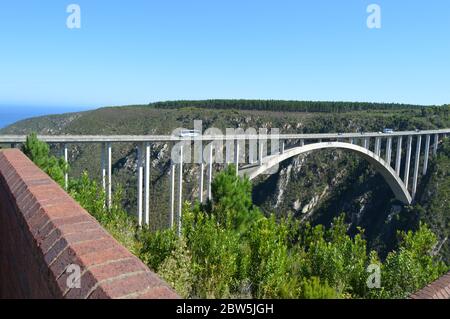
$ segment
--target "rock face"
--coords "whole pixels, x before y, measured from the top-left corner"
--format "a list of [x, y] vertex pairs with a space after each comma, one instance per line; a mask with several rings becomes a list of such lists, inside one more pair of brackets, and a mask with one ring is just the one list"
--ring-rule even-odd
[[[274, 207], [276, 208], [279, 207], [283, 200], [283, 196], [286, 188], [287, 188], [289, 181], [291, 177], [292, 165], [290, 164], [285, 168], [281, 169], [279, 173], [279, 181], [277, 185], [277, 189], [276, 190], [278, 191], [277, 198], [276, 202]], [[293, 208], [297, 210], [299, 208]]]

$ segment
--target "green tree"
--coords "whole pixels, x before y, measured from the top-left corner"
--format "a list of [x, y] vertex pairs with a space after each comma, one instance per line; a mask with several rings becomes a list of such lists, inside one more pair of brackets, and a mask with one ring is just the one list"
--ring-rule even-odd
[[27, 136], [26, 141], [22, 147], [23, 153], [29, 157], [33, 162], [50, 176], [54, 180], [60, 185], [64, 188], [64, 178], [69, 169], [67, 162], [62, 158], [58, 158], [50, 154], [50, 149], [47, 143], [40, 141], [35, 133], [33, 133]]

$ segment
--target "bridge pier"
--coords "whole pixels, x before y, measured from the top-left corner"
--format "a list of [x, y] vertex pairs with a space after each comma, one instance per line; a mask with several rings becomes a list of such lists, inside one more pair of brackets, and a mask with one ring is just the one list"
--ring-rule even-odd
[[364, 138], [363, 142], [363, 146], [364, 148], [369, 149], [369, 145], [370, 139], [368, 138]]
[[208, 188], [207, 186], [208, 194], [208, 200], [212, 200], [212, 183], [213, 165], [213, 148], [212, 144], [209, 145], [208, 164]]
[[236, 176], [238, 176], [239, 170], [239, 141], [236, 139], [234, 142], [234, 147], [235, 145], [234, 152], [234, 159], [236, 174]]
[[263, 150], [264, 146], [263, 143], [264, 143], [262, 139], [259, 139], [258, 148], [258, 164], [261, 166], [263, 162]]
[[145, 207], [145, 223], [147, 226], [149, 225], [150, 205], [150, 163], [151, 145], [147, 142], [146, 141], [145, 148], [145, 185], [144, 183], [145, 189], [145, 201], [144, 199]]
[[282, 139], [281, 148], [280, 154], [284, 154], [285, 148], [285, 141], [283, 140]]
[[400, 176], [401, 159], [402, 145], [402, 138], [400, 135], [397, 140], [397, 148], [396, 159], [395, 170], [397, 175]]
[[184, 145], [180, 145], [180, 149], [179, 170], [178, 191], [178, 204], [177, 225], [177, 233], [179, 237], [181, 234], [181, 222], [183, 203], [182, 191], [183, 175], [183, 149]]
[[304, 146], [305, 144], [305, 143], [304, 139], [300, 139], [300, 146]]
[[422, 138], [420, 134], [418, 137], [417, 135], [416, 148], [415, 164], [414, 171], [413, 183], [412, 194], [412, 199], [414, 199], [416, 194], [417, 189], [418, 175], [420, 160], [420, 156], [421, 144]]
[[143, 198], [142, 194], [143, 190], [143, 155], [142, 153], [143, 145], [138, 145], [137, 148], [137, 172], [138, 176], [137, 181], [137, 207], [138, 225], [142, 227], [142, 218], [143, 202]]
[[199, 175], [199, 202], [202, 203], [203, 203], [203, 199], [204, 177], [204, 170], [205, 166], [203, 160], [203, 158], [201, 164], [200, 162]]
[[376, 137], [375, 142], [375, 154], [378, 156], [380, 156], [381, 150], [381, 139], [380, 137]]
[[225, 163], [227, 167], [229, 165], [227, 164], [233, 163], [234, 153], [234, 140], [226, 140], [225, 143]]
[[437, 156], [438, 144], [439, 140], [439, 136], [440, 135], [436, 134], [434, 136], [434, 141], [433, 156]]
[[255, 162], [255, 155], [257, 155], [257, 141], [252, 139], [249, 139], [248, 144], [248, 148], [249, 164], [254, 164]]
[[423, 171], [423, 175], [426, 175], [428, 167], [429, 156], [430, 146], [430, 142], [431, 138], [430, 135], [426, 135], [425, 152]]
[[[68, 164], [68, 149], [67, 144], [63, 144], [64, 159], [67, 164]], [[68, 190], [68, 172], [65, 172], [64, 181], [65, 185], [65, 189]]]
[[176, 166], [173, 160], [171, 160], [170, 179], [170, 209], [169, 224], [169, 228], [173, 228], [174, 226], [174, 220], [175, 200], [175, 182]]
[[112, 205], [112, 149], [111, 144], [109, 141], [107, 144], [107, 170], [108, 182], [107, 189], [108, 187], [107, 193], [108, 205], [108, 209], [111, 209]]
[[411, 157], [412, 137], [413, 136], [408, 136], [407, 143], [407, 153], [405, 165], [404, 179], [404, 183], [406, 187], [408, 190], [409, 178], [410, 163]]
[[389, 167], [390, 166], [391, 166], [392, 148], [392, 137], [390, 137], [387, 139], [386, 148], [386, 156], [385, 160]]
[[[101, 172], [102, 184], [102, 188], [106, 195], [106, 145], [107, 144], [103, 143], [100, 145], [101, 149]], [[105, 206], [107, 201], [108, 200], [105, 200]]]

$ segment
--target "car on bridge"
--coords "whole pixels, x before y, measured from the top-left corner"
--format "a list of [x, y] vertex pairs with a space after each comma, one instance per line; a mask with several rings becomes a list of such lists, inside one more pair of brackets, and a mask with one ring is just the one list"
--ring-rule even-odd
[[179, 133], [179, 137], [195, 137], [200, 135], [202, 133], [198, 130], [181, 130]]
[[394, 130], [390, 128], [384, 128], [383, 131], [383, 133], [387, 134], [391, 134], [394, 133]]

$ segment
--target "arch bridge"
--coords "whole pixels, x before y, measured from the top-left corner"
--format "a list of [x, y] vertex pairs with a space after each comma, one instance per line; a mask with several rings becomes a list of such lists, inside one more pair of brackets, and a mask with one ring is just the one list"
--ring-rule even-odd
[[[60, 135], [39, 135], [39, 139], [47, 143], [62, 144], [63, 156], [69, 162], [69, 148], [71, 144], [95, 143], [102, 144], [100, 172], [103, 186], [107, 195], [107, 205], [111, 206], [112, 194], [112, 143], [137, 143], [137, 203], [136, 212], [139, 224], [149, 224], [150, 196], [150, 152], [153, 144], [168, 144], [172, 147], [171, 166], [169, 177], [170, 183], [170, 211], [169, 226], [181, 230], [181, 220], [183, 196], [183, 165], [199, 165], [198, 196], [200, 203], [212, 198], [211, 187], [214, 164], [224, 164], [235, 163], [236, 173], [242, 176], [247, 176], [251, 181], [262, 174], [276, 173], [278, 164], [292, 157], [325, 149], [340, 149], [354, 153], [368, 161], [383, 177], [398, 200], [405, 204], [411, 204], [416, 194], [419, 174], [427, 174], [429, 158], [437, 155], [440, 140], [447, 137], [450, 129], [439, 130], [390, 132], [303, 134], [278, 134], [278, 131], [267, 135], [267, 130], [235, 134], [219, 135], [178, 136], [172, 135], [128, 135], [124, 136]], [[12, 148], [26, 141], [26, 135], [0, 135], [0, 144], [10, 144]], [[410, 176], [413, 147], [413, 139], [416, 143], [411, 186]], [[224, 161], [220, 154], [226, 148], [226, 157]], [[200, 155], [192, 162], [192, 152]], [[403, 158], [403, 146], [406, 142], [405, 158]], [[65, 182], [67, 188], [69, 176], [65, 175]], [[267, 154], [270, 143], [271, 153]], [[403, 177], [401, 175], [403, 164]]]

